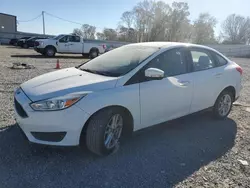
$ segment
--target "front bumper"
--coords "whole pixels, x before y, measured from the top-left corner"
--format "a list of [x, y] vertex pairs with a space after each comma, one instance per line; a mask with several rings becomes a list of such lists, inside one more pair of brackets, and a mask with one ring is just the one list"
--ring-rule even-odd
[[30, 142], [41, 144], [49, 145], [68, 146], [74, 146], [79, 145], [80, 137], [82, 129], [84, 125], [89, 117], [90, 116], [81, 109], [75, 105], [71, 107], [64, 110], [56, 111], [51, 111], [47, 112], [43, 111], [39, 112], [40, 111], [34, 111], [30, 106], [31, 101], [21, 89], [15, 93], [15, 100], [20, 104], [27, 115], [27, 117], [20, 116], [20, 112], [15, 106], [15, 112], [16, 120], [22, 130]]

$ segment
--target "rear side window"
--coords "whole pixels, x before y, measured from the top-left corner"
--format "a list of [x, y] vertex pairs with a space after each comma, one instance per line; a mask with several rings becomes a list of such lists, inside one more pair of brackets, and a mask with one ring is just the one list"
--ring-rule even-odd
[[193, 71], [200, 71], [210, 69], [214, 67], [215, 67], [215, 63], [213, 59], [209, 53], [204, 50], [200, 50], [196, 49], [194, 50], [192, 49], [190, 50], [192, 59], [193, 67]]
[[165, 72], [165, 76], [167, 77], [174, 76], [187, 73], [187, 66], [184, 53], [182, 49], [173, 49], [162, 53], [152, 60], [146, 67], [147, 68], [157, 68], [162, 70]]
[[226, 59], [219, 55], [215, 53], [214, 54], [214, 55], [217, 61], [218, 66], [223, 66], [227, 64], [228, 63]]

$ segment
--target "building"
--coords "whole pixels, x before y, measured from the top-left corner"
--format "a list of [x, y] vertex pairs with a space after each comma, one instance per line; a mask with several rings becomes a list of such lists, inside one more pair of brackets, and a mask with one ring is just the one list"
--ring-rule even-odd
[[0, 13], [0, 32], [17, 32], [17, 25], [16, 16], [10, 15], [8, 14]]

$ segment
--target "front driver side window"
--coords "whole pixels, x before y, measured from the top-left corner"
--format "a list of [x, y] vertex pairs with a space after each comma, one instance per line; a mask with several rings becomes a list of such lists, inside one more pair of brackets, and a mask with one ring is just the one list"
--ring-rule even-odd
[[165, 76], [167, 77], [174, 76], [187, 73], [187, 64], [185, 60], [185, 57], [183, 49], [179, 49], [172, 49], [162, 53], [152, 60], [147, 66], [147, 68], [157, 68], [162, 70], [165, 72]]
[[70, 37], [67, 36], [65, 36], [58, 41], [61, 43], [67, 43], [68, 42], [68, 38]]

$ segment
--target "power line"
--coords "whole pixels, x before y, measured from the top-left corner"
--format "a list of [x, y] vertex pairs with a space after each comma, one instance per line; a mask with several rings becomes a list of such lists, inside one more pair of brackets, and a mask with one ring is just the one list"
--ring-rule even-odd
[[[85, 24], [81, 23], [69, 20], [59, 17], [50, 13], [44, 11], [44, 13], [45, 13], [50, 16], [54, 17], [63, 21], [64, 21], [75, 24], [80, 25], [81, 25], [81, 26]], [[99, 29], [103, 29], [104, 28], [93, 26]]]
[[18, 22], [30, 22], [35, 20], [42, 16], [42, 14], [39, 14], [38, 16], [32, 19], [28, 20], [18, 20]]
[[51, 14], [47, 12], [45, 12], [47, 15], [57, 18], [64, 21], [76, 24], [80, 25], [84, 25], [84, 24], [72, 21], [59, 17], [55, 15]]

